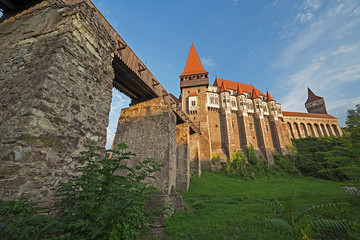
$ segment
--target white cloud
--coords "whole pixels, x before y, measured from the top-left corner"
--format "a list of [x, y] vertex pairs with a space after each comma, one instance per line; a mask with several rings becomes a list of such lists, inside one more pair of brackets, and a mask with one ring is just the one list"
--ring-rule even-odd
[[337, 49], [338, 50], [331, 52], [335, 55], [341, 54], [344, 53], [350, 52], [357, 48], [359, 46], [357, 45], [343, 45], [341, 46]]
[[313, 18], [315, 10], [316, 11], [323, 5], [322, 1], [318, 0], [307, 0], [305, 1], [304, 1], [300, 8], [299, 7], [298, 12], [294, 20], [295, 21], [300, 21], [298, 22], [303, 23], [310, 22]]
[[120, 116], [121, 109], [128, 107], [130, 102], [130, 99], [125, 95], [114, 88], [113, 87], [112, 95], [112, 99], [110, 112], [109, 117], [109, 124], [107, 128], [107, 136], [106, 149], [110, 149], [114, 138], [117, 126], [118, 120]]
[[205, 58], [206, 57], [201, 57], [201, 62], [203, 66], [208, 67], [213, 67], [217, 65], [213, 59], [213, 57], [212, 56]]
[[[283, 111], [306, 111], [304, 104], [307, 98], [307, 92], [306, 88], [310, 87], [316, 94], [325, 98], [328, 112], [339, 119], [340, 123], [343, 127], [346, 115], [346, 110], [354, 106], [360, 102], [357, 89], [360, 89], [360, 45], [359, 41], [360, 19], [357, 15], [360, 2], [355, 0], [347, 0], [343, 1], [328, 1], [326, 5], [322, 5], [322, 2], [304, 8], [304, 4], [300, 11], [307, 12], [303, 9], [310, 9], [312, 14], [316, 9], [316, 14], [303, 20], [302, 25], [287, 23], [283, 30], [283, 34], [287, 34], [293, 30], [293, 34], [284, 47], [280, 52], [279, 56], [274, 62], [273, 67], [280, 70], [283, 74], [281, 81], [279, 84], [281, 92], [279, 99], [282, 104]], [[301, 23], [301, 19], [297, 19], [297, 23]]]
[[277, 6], [278, 0], [274, 0], [269, 4], [268, 4], [263, 8], [265, 9], [272, 8]]

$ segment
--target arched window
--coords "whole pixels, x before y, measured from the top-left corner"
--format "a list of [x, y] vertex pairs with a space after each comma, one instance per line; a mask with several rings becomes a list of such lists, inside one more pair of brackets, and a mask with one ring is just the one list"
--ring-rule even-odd
[[320, 128], [318, 124], [314, 124], [315, 127], [319, 137], [322, 137], [323, 135], [321, 132]]
[[320, 125], [321, 127], [322, 132], [323, 130], [323, 134], [324, 136], [328, 136], [328, 134], [325, 128], [324, 124], [321, 123]]
[[334, 124], [333, 123], [332, 127], [336, 136], [339, 137], [340, 137], [340, 134], [336, 125]]
[[296, 123], [294, 123], [296, 133], [297, 133], [298, 138], [301, 138], [301, 136], [298, 124]]
[[328, 131], [329, 135], [334, 136], [334, 135], [329, 124], [326, 124], [326, 127]]
[[312, 136], [315, 137], [315, 133], [313, 128], [311, 124], [310, 123], [306, 124], [308, 125], [308, 129], [309, 129]]
[[306, 137], [308, 136], [308, 133], [306, 127], [304, 123], [299, 124], [301, 125], [302, 130], [303, 130]]
[[295, 138], [294, 135], [292, 127], [290, 122], [286, 123], [288, 124], [288, 128], [290, 132], [291, 138]]

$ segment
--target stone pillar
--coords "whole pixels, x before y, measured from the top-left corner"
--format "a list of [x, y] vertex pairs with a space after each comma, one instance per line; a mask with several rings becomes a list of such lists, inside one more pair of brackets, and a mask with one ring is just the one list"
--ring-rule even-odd
[[188, 123], [184, 123], [176, 125], [176, 137], [177, 151], [176, 155], [177, 159], [176, 185], [176, 190], [188, 191], [190, 180], [190, 172], [189, 151], [188, 147], [189, 141], [189, 127]]
[[[155, 173], [155, 179], [150, 179], [149, 182], [152, 186], [159, 188], [162, 193], [169, 194], [175, 190], [176, 184], [176, 136], [176, 117], [171, 108], [166, 104], [162, 98], [157, 98], [137, 104], [127, 108], [122, 109], [118, 123], [117, 130], [114, 141], [114, 147], [121, 142], [125, 142], [128, 146], [128, 150], [138, 155], [132, 161], [139, 161], [149, 158], [153, 158], [157, 163], [165, 164], [160, 172]], [[131, 166], [136, 164], [133, 162], [127, 163]]]
[[51, 202], [58, 183], [76, 175], [77, 159], [81, 151], [85, 150], [84, 146], [92, 140], [105, 147], [106, 135], [114, 75], [111, 64], [116, 45], [92, 9], [85, 3], [64, 6], [64, 1], [44, 1], [0, 23], [0, 54], [2, 61], [0, 68], [0, 200], [29, 199], [45, 204]]
[[190, 135], [189, 153], [190, 171], [194, 176], [200, 177], [201, 175], [201, 162], [199, 158], [200, 154], [200, 141], [199, 143], [200, 134], [198, 133], [194, 133]]
[[265, 120], [263, 116], [259, 114], [254, 114], [254, 120], [257, 138], [258, 143], [258, 147], [261, 151], [262, 153], [265, 157], [268, 163], [268, 165], [274, 165], [274, 162], [272, 152], [273, 151], [272, 147], [273, 145], [269, 129], [269, 125], [267, 130], [266, 128], [266, 124]]

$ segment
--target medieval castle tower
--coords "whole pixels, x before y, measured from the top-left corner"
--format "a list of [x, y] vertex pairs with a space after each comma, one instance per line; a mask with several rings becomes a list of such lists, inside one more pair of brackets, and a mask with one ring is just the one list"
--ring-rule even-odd
[[180, 76], [180, 82], [181, 94], [179, 99], [173, 96], [173, 101], [177, 103], [193, 122], [199, 125], [202, 134], [192, 134], [190, 140], [190, 160], [200, 160], [202, 167], [209, 168], [211, 155], [216, 153], [223, 158], [229, 157], [236, 150], [245, 151], [251, 144], [261, 159], [270, 165], [274, 164], [272, 153], [286, 154], [288, 146], [292, 144], [291, 139], [309, 136], [317, 137], [335, 135], [342, 135], [337, 119], [327, 114], [324, 99], [317, 96], [308, 88], [309, 95], [305, 105], [309, 113], [291, 112], [284, 112], [268, 91], [264, 93], [250, 85], [218, 78], [210, 85], [207, 71], [203, 67], [194, 46], [192, 44], [183, 72]]

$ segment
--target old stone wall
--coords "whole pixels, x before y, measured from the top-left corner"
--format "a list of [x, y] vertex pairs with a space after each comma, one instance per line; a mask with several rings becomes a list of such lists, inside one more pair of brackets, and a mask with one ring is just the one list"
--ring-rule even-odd
[[176, 177], [176, 189], [178, 190], [187, 191], [189, 187], [190, 181], [190, 173], [189, 150], [189, 142], [190, 138], [189, 133], [189, 124], [187, 123], [184, 123], [176, 125], [176, 138], [177, 150], [176, 155], [177, 159], [177, 163], [176, 170], [177, 168]]
[[317, 137], [330, 136], [342, 136], [342, 132], [338, 122], [336, 118], [307, 117], [297, 116], [284, 116], [284, 121], [286, 124], [287, 130], [292, 138], [303, 138], [309, 136]]
[[70, 6], [65, 1], [49, 0], [41, 3], [5, 21], [0, 24], [0, 53], [2, 60], [0, 67], [0, 136], [0, 198], [4, 200], [23, 198], [44, 202], [51, 201], [52, 194], [59, 182], [77, 174], [74, 170], [77, 165], [77, 159], [84, 146], [92, 140], [103, 146], [105, 145], [112, 90], [112, 84], [114, 76], [111, 64], [116, 45], [88, 5], [81, 3]]
[[194, 133], [196, 134], [191, 134], [189, 138], [189, 155], [190, 173], [194, 175], [195, 176], [200, 177], [201, 175], [201, 163], [199, 158], [200, 154], [200, 141], [199, 143], [200, 134], [198, 133]]
[[166, 104], [162, 98], [157, 98], [137, 104], [122, 110], [120, 116], [114, 141], [114, 147], [121, 142], [125, 142], [128, 146], [128, 150], [138, 155], [128, 162], [129, 166], [134, 166], [137, 161], [141, 161], [147, 158], [152, 158], [158, 163], [164, 164], [164, 167], [154, 175], [155, 179], [150, 179], [149, 182], [152, 186], [159, 188], [163, 193], [168, 194], [172, 193], [176, 188], [177, 159], [176, 156], [177, 147], [176, 140], [176, 117], [169, 105]]

